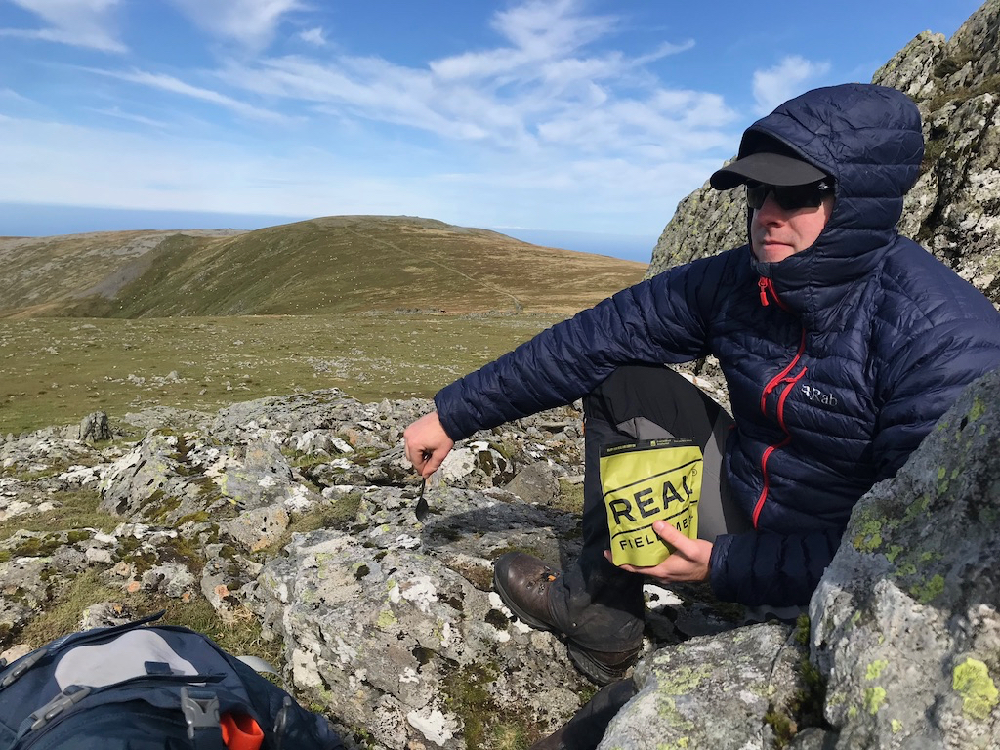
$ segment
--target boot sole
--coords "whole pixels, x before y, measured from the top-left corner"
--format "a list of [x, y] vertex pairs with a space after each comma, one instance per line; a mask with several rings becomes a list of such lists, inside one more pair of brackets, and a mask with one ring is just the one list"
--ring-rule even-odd
[[590, 680], [599, 686], [605, 686], [613, 682], [623, 679], [638, 657], [631, 659], [625, 667], [610, 667], [597, 661], [584, 649], [568, 639], [565, 644], [567, 649], [567, 654], [570, 660], [579, 671]]

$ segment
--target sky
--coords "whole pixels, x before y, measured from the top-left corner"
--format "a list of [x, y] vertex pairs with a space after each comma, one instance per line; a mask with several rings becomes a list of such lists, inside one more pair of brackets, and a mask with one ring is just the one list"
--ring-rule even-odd
[[318, 216], [353, 214], [421, 216], [461, 226], [496, 229], [529, 241], [648, 261], [651, 248], [679, 202], [736, 152], [742, 130], [782, 101], [818, 86], [870, 79], [875, 70], [924, 29], [950, 36], [980, 5], [980, 0], [838, 0], [834, 2], [700, 0], [477, 0], [334, 2], [330, 0], [0, 0], [0, 235], [46, 235], [101, 229], [262, 227]]

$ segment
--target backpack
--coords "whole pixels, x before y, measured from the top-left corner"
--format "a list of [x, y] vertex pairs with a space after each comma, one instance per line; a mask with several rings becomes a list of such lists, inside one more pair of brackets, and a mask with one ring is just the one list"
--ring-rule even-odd
[[246, 750], [344, 750], [341, 741], [325, 718], [303, 708], [288, 694], [202, 634], [183, 627], [147, 625], [165, 614], [161, 612], [131, 623], [73, 633], [33, 651], [0, 670], [0, 750]]

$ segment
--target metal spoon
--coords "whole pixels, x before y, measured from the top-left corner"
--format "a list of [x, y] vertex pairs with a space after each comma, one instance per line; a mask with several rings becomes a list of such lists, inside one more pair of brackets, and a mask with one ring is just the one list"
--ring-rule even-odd
[[418, 521], [423, 522], [426, 518], [429, 512], [429, 505], [424, 495], [427, 482], [426, 478], [423, 478], [422, 480], [415, 511], [416, 517]]
[[[417, 503], [415, 510], [416, 517], [418, 521], [423, 522], [426, 518], [429, 512], [429, 505], [424, 496], [427, 482], [425, 476], [422, 480]], [[432, 455], [428, 450], [422, 454], [425, 461], [429, 459]]]

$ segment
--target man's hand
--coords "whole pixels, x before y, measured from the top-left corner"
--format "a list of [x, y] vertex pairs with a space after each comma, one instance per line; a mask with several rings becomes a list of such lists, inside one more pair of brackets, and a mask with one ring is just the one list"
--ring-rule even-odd
[[417, 420], [405, 429], [403, 435], [406, 455], [418, 473], [424, 478], [428, 478], [435, 472], [454, 445], [454, 441], [449, 438], [440, 423], [437, 412], [432, 412]]
[[[652, 577], [666, 583], [700, 581], [708, 579], [710, 574], [710, 560], [713, 546], [711, 542], [698, 539], [692, 540], [666, 521], [657, 521], [652, 524], [653, 531], [673, 548], [674, 552], [662, 562], [655, 566], [639, 567], [628, 564], [618, 566], [627, 571]], [[611, 563], [611, 552], [605, 551], [605, 558]]]

